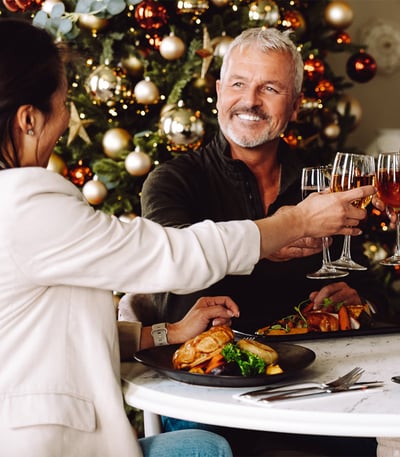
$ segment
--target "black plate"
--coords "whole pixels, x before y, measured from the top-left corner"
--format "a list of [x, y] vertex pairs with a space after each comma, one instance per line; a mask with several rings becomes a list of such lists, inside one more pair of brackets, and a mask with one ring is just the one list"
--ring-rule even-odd
[[[300, 334], [293, 333], [293, 334], [288, 333], [281, 335], [258, 335], [256, 339], [262, 339], [264, 343], [270, 344], [271, 341], [295, 341], [334, 338], [338, 338], [360, 336], [366, 336], [383, 334], [394, 333], [400, 333], [400, 325], [391, 323], [376, 321], [372, 321], [368, 328], [361, 328], [356, 330], [325, 332], [312, 332]], [[244, 337], [255, 336], [246, 333], [236, 332], [236, 333]]]
[[136, 353], [135, 359], [170, 378], [178, 381], [197, 385], [221, 387], [247, 387], [264, 385], [279, 382], [283, 379], [294, 375], [308, 366], [315, 360], [315, 353], [309, 349], [301, 346], [282, 342], [276, 343], [267, 343], [278, 352], [279, 358], [279, 364], [283, 370], [282, 374], [251, 376], [247, 377], [243, 376], [220, 376], [196, 374], [181, 370], [177, 370], [172, 367], [172, 357], [175, 351], [181, 345], [173, 345], [161, 346], [142, 350]]

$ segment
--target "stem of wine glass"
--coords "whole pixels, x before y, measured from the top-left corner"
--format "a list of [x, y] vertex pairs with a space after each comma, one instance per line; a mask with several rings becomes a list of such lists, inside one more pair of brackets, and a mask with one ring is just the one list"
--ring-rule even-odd
[[396, 212], [396, 246], [395, 257], [400, 258], [400, 216], [399, 212]]
[[344, 259], [351, 260], [350, 245], [351, 240], [351, 236], [349, 235], [345, 235], [344, 238], [343, 246], [341, 255], [341, 259]]
[[322, 264], [323, 262], [323, 267], [330, 267], [332, 268], [330, 255], [329, 248], [329, 238], [327, 237], [323, 237], [322, 240], [322, 251], [323, 257]]

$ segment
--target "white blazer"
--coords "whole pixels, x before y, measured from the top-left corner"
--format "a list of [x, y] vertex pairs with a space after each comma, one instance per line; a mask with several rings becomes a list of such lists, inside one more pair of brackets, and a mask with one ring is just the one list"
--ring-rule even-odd
[[[207, 222], [184, 229], [165, 228], [139, 217], [128, 223], [93, 209], [74, 185], [56, 173], [40, 168], [33, 167], [0, 171], [0, 453], [2, 457], [128, 457], [141, 456], [140, 448], [125, 414], [120, 386], [119, 353], [115, 311], [111, 291], [145, 293], [171, 290], [177, 293], [185, 293], [208, 286], [228, 274], [248, 274], [259, 257], [259, 231], [252, 221], [216, 224]], [[139, 340], [140, 327], [138, 323], [136, 336]]]

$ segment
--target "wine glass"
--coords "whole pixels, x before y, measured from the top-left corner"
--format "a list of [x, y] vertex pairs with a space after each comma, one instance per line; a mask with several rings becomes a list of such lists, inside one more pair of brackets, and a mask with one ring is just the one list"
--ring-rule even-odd
[[[304, 199], [311, 193], [316, 192], [320, 192], [329, 188], [330, 178], [330, 171], [329, 167], [322, 167], [307, 167], [302, 169], [301, 187], [302, 193], [302, 199]], [[307, 274], [306, 277], [310, 279], [320, 279], [339, 278], [347, 276], [348, 272], [335, 268], [331, 263], [329, 248], [329, 237], [322, 237], [322, 265], [320, 269], [314, 272]]]
[[377, 178], [377, 184], [378, 196], [386, 205], [388, 209], [396, 214], [396, 225], [397, 229], [396, 246], [394, 255], [381, 261], [381, 265], [391, 266], [400, 265], [400, 219], [399, 215], [400, 211], [400, 152], [387, 152], [385, 153], [380, 153], [378, 157]]
[[[375, 181], [375, 162], [374, 157], [367, 155], [338, 152], [335, 157], [332, 171], [331, 188], [331, 192], [338, 192], [348, 190], [366, 185], [373, 185]], [[352, 259], [350, 247], [351, 241], [351, 235], [345, 235], [342, 251], [339, 259], [331, 263], [338, 268], [350, 270], [366, 270], [367, 267], [359, 264]], [[353, 202], [353, 205], [364, 209], [372, 200], [372, 194], [362, 199]]]

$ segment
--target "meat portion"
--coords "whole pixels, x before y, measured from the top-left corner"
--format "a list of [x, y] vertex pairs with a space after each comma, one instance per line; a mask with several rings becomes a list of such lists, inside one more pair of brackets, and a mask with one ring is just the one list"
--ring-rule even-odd
[[216, 326], [187, 341], [178, 348], [174, 353], [172, 362], [175, 369], [189, 369], [200, 364], [205, 362], [221, 351], [222, 347], [234, 340], [234, 334], [230, 327], [224, 326]]

